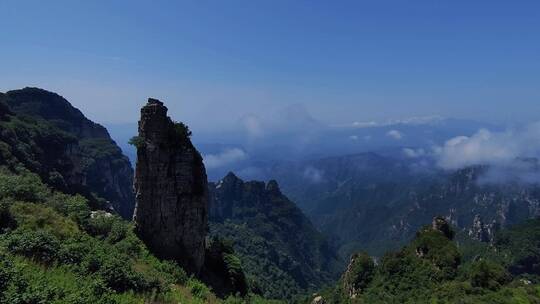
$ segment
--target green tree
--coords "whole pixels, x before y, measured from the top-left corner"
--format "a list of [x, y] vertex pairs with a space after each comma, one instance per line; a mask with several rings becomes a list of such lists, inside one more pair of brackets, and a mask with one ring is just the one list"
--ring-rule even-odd
[[371, 281], [375, 273], [375, 265], [371, 257], [365, 252], [361, 252], [352, 256], [351, 262], [343, 279], [344, 287], [349, 294], [350, 295], [355, 295], [365, 289]]
[[492, 290], [497, 290], [504, 284], [510, 282], [510, 277], [508, 273], [505, 268], [498, 264], [494, 262], [487, 260], [483, 259], [473, 264], [470, 276], [471, 285], [475, 287], [486, 288]]

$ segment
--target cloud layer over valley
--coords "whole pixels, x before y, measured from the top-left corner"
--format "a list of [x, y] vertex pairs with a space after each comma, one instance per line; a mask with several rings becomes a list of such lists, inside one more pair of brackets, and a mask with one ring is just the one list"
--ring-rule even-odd
[[243, 160], [247, 159], [248, 156], [246, 152], [241, 149], [237, 148], [227, 148], [217, 154], [210, 154], [204, 155], [204, 163], [207, 169], [214, 169], [223, 167], [228, 166]]
[[509, 129], [502, 132], [493, 132], [483, 128], [471, 136], [460, 136], [450, 139], [441, 147], [435, 149], [439, 166], [445, 169], [456, 169], [467, 166], [474, 165], [507, 165], [519, 158], [537, 158], [540, 154], [540, 123], [534, 123], [521, 128]]
[[[540, 168], [539, 164], [540, 152], [540, 121], [520, 127], [515, 127], [499, 132], [482, 129], [470, 136], [458, 136], [447, 140], [443, 146], [437, 146], [433, 148], [433, 155], [438, 166], [443, 169], [452, 170], [478, 165], [485, 166], [487, 171], [479, 178], [479, 183], [504, 183], [508, 182], [535, 183], [540, 183]], [[416, 157], [415, 150], [410, 149], [403, 152], [411, 157]]]

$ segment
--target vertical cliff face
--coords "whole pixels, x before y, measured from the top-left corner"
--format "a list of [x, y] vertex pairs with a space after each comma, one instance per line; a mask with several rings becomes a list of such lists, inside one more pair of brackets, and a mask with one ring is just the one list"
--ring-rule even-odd
[[134, 216], [137, 232], [153, 253], [162, 258], [176, 260], [187, 270], [195, 274], [199, 273], [204, 263], [205, 249], [205, 237], [207, 229], [208, 202], [207, 178], [201, 156], [191, 143], [187, 127], [180, 123], [174, 123], [167, 115], [167, 109], [159, 100], [149, 99], [147, 104], [141, 109], [141, 118], [139, 122], [139, 135], [134, 141], [137, 148], [137, 160], [134, 185], [136, 196], [136, 206]]

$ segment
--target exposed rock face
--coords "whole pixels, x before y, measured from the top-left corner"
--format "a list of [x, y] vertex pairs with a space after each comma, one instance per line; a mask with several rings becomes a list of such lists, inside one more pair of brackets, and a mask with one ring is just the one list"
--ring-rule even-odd
[[357, 297], [360, 293], [361, 291], [355, 286], [354, 281], [353, 283], [351, 279], [348, 279], [350, 275], [353, 271], [354, 264], [356, 263], [357, 256], [355, 253], [351, 258], [351, 260], [344, 274], [343, 285], [344, 290], [348, 297], [352, 299]]
[[454, 233], [451, 228], [448, 222], [445, 218], [441, 217], [437, 216], [439, 217], [434, 217], [432, 221], [432, 229], [438, 231], [439, 231], [445, 235], [448, 239], [453, 239], [454, 235]]
[[471, 227], [468, 232], [468, 233], [471, 238], [481, 242], [488, 242], [492, 241], [493, 237], [493, 229], [498, 225], [492, 224], [488, 225], [483, 222], [481, 216], [477, 214], [474, 218], [473, 223]]
[[[38, 88], [26, 88], [0, 94], [0, 116], [11, 116], [11, 120], [19, 118], [28, 123], [29, 127], [37, 126], [36, 130], [30, 130], [23, 134], [2, 134], [0, 140], [10, 145], [14, 155], [30, 170], [39, 174], [44, 181], [54, 188], [67, 193], [79, 193], [85, 195], [96, 209], [113, 207], [123, 218], [132, 218], [135, 201], [132, 185], [133, 171], [129, 160], [123, 155], [121, 150], [111, 138], [104, 127], [87, 119], [83, 114], [60, 95]], [[15, 145], [22, 140], [26, 145]]]
[[367, 253], [363, 252], [361, 253], [353, 254], [351, 257], [350, 262], [342, 278], [343, 286], [343, 290], [347, 296], [351, 299], [357, 298], [361, 293], [367, 286], [371, 281], [374, 275], [375, 269], [375, 265], [373, 260]]
[[207, 230], [208, 206], [208, 197], [207, 178], [201, 155], [194, 147], [189, 138], [189, 132], [183, 124], [175, 123], [167, 116], [167, 109], [159, 100], [149, 99], [147, 104], [141, 109], [141, 118], [139, 122], [139, 134], [137, 148], [137, 160], [134, 185], [136, 196], [136, 205], [134, 217], [137, 232], [153, 253], [159, 257], [178, 261], [187, 271], [198, 274], [203, 266], [205, 254], [205, 238]]
[[323, 297], [321, 296], [316, 296], [312, 301], [311, 303], [314, 304], [326, 304], [326, 303]]
[[[209, 184], [210, 198], [210, 234], [234, 241], [234, 248], [245, 267], [246, 274], [254, 279], [264, 296], [270, 298], [287, 298], [325, 285], [338, 276], [337, 271], [342, 267], [334, 251], [299, 208], [282, 193], [277, 182], [272, 180], [266, 183], [261, 181], [243, 181], [231, 172], [218, 182]], [[278, 280], [287, 282], [287, 288], [278, 289], [274, 283]]]

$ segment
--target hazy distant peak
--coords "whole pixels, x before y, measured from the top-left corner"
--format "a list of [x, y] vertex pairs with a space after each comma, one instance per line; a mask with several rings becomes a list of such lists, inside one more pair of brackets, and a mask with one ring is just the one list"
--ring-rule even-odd
[[428, 116], [420, 116], [412, 117], [401, 119], [393, 119], [381, 122], [371, 121], [355, 121], [349, 124], [338, 126], [339, 127], [367, 128], [380, 127], [384, 127], [398, 125], [423, 125], [436, 124], [449, 119], [438, 115], [430, 115]]
[[241, 179], [236, 176], [232, 171], [229, 171], [227, 175], [222, 179], [223, 182], [227, 182], [234, 181], [232, 182], [241, 181]]
[[278, 184], [276, 180], [271, 180], [267, 183], [266, 188], [266, 190], [271, 193], [277, 194], [281, 194], [281, 191]]

